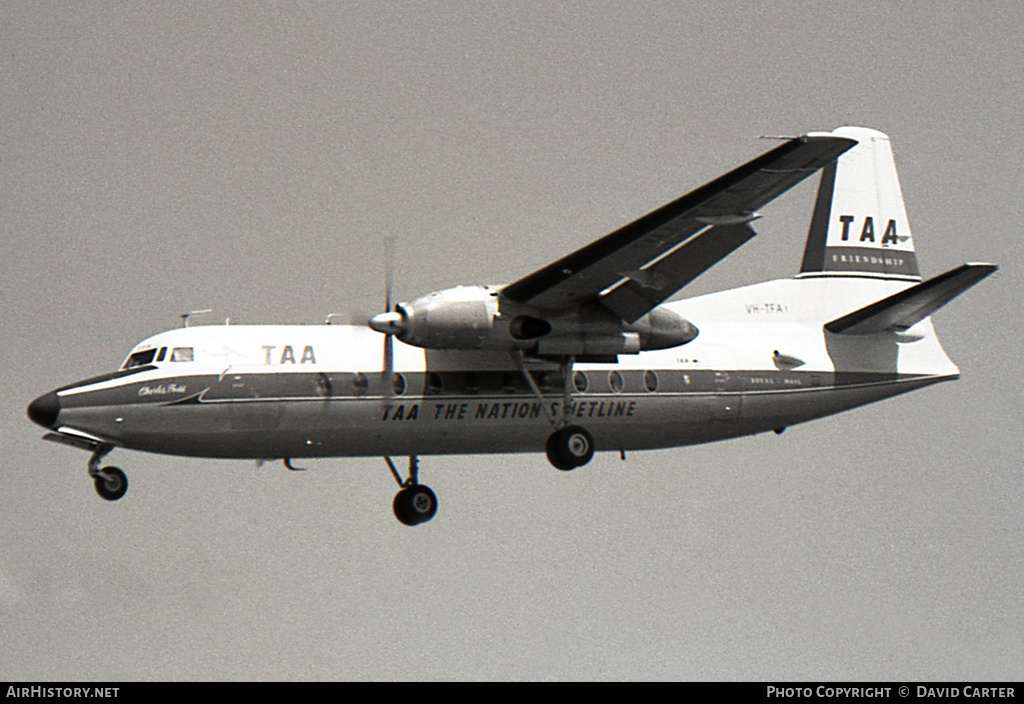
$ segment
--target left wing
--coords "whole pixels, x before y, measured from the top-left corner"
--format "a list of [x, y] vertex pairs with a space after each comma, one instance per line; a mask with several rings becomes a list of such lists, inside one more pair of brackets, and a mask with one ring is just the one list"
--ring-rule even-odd
[[786, 142], [747, 163], [557, 261], [503, 288], [501, 296], [510, 301], [558, 311], [596, 300], [628, 322], [635, 321], [755, 235], [748, 223], [760, 216], [755, 211], [800, 182], [856, 144], [855, 140], [814, 132]]

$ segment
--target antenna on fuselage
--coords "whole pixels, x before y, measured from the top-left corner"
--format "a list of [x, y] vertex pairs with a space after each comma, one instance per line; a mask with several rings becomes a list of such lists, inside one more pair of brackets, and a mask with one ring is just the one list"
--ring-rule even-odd
[[194, 310], [184, 314], [181, 314], [180, 316], [182, 319], [184, 329], [185, 328], [189, 327], [189, 321], [193, 316], [197, 316], [213, 312], [213, 309], [204, 309], [200, 310]]

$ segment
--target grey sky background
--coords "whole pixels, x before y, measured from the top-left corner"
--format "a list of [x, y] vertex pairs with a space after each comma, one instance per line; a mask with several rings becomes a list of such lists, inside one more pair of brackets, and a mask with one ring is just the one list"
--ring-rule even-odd
[[[348, 679], [352, 678], [1019, 679], [1024, 658], [1024, 497], [1020, 373], [1021, 220], [1024, 9], [1019, 3], [447, 3], [144, 4], [4, 2], [0, 4], [0, 371], [3, 383], [0, 417], [0, 679]], [[42, 442], [24, 412], [30, 399], [59, 385], [116, 368], [137, 340], [178, 324], [181, 312], [208, 307], [237, 323], [319, 323], [329, 313], [380, 307], [383, 238], [398, 237], [396, 294], [407, 297], [462, 283], [503, 283], [540, 267], [773, 146], [756, 136], [832, 129], [845, 123], [873, 127], [891, 134], [922, 268], [930, 276], [967, 261], [995, 261], [1002, 271], [936, 315], [936, 326], [963, 379], [773, 435], [662, 452], [604, 455], [569, 476], [552, 469], [542, 455], [423, 458], [423, 480], [438, 492], [441, 511], [430, 525], [406, 529], [390, 515], [395, 486], [381, 459], [318, 460], [302, 475], [248, 462], [177, 459], [116, 450], [109, 460], [128, 471], [132, 489], [113, 505], [94, 495], [83, 452]], [[766, 209], [757, 238], [690, 287], [690, 295], [793, 275], [799, 265], [816, 179]]]

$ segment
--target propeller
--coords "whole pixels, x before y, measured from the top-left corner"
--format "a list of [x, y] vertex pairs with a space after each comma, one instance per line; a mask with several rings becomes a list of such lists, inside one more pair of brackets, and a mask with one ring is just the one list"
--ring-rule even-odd
[[404, 319], [397, 307], [393, 307], [392, 298], [393, 298], [394, 236], [390, 235], [385, 238], [384, 245], [384, 256], [385, 312], [375, 315], [368, 320], [368, 327], [384, 335], [383, 358], [384, 379], [386, 392], [385, 396], [389, 401], [391, 394], [391, 388], [394, 370], [394, 335], [402, 332]]
[[385, 312], [374, 315], [369, 319], [368, 324], [370, 328], [387, 336], [387, 340], [393, 335], [402, 332], [403, 317], [397, 308], [393, 308], [392, 300], [393, 288], [393, 253], [394, 237], [390, 236], [385, 239], [384, 245], [385, 253], [385, 273], [384, 277], [385, 289]]
[[406, 326], [406, 318], [399, 305], [393, 303], [393, 281], [395, 238], [392, 234], [384, 238], [384, 312], [375, 314], [362, 313], [350, 311], [346, 313], [332, 313], [326, 317], [325, 324], [329, 325], [336, 321], [349, 325], [367, 326], [371, 329], [384, 335], [383, 348], [382, 373], [384, 388], [383, 396], [385, 403], [389, 403], [394, 392], [394, 336], [402, 334]]

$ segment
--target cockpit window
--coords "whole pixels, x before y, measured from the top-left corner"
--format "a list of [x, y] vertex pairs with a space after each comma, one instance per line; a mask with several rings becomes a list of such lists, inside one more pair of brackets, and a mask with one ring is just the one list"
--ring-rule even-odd
[[146, 365], [151, 363], [156, 355], [157, 351], [156, 348], [142, 351], [131, 354], [122, 367], [122, 369], [130, 369], [134, 367]]
[[193, 362], [193, 347], [179, 347], [172, 350], [170, 357], [170, 362]]

